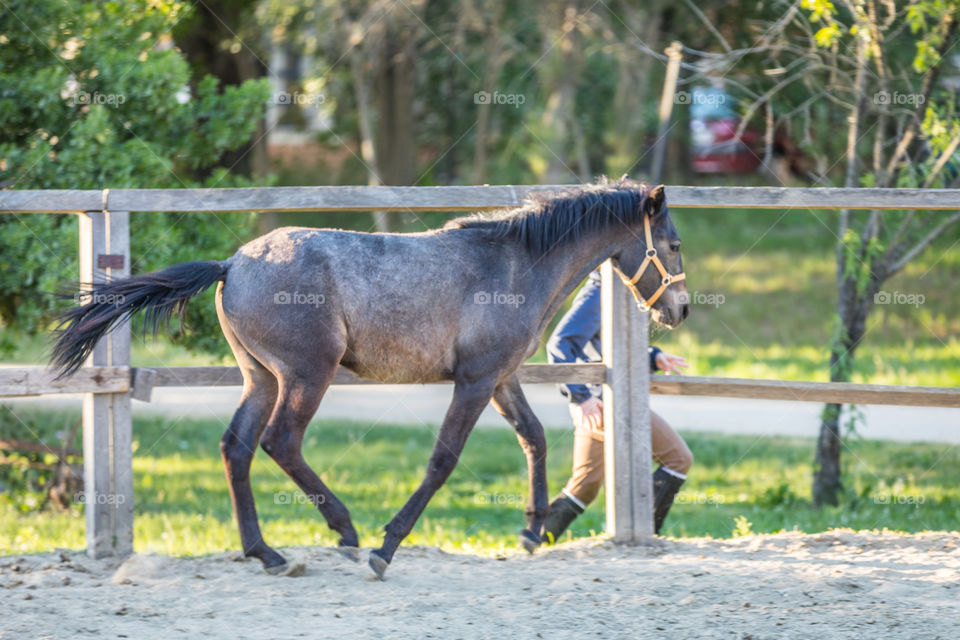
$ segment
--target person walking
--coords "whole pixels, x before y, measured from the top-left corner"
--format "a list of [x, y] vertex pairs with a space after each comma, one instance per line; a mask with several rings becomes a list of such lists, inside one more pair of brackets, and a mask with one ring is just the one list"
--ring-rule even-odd
[[[604, 434], [601, 389], [600, 385], [569, 384], [560, 386], [562, 394], [569, 400], [574, 429], [573, 467], [571, 476], [559, 495], [552, 501], [544, 526], [543, 539], [552, 545], [596, 497], [604, 481]], [[601, 290], [599, 270], [594, 270], [578, 293], [570, 309], [561, 320], [547, 343], [547, 354], [550, 363], [600, 362]], [[684, 440], [660, 415], [650, 411], [651, 447], [654, 460], [660, 465], [653, 475], [655, 533], [659, 534], [669, 510], [693, 463], [693, 456]], [[679, 373], [689, 365], [684, 357], [665, 352], [652, 345], [649, 350], [651, 372], [661, 371]]]

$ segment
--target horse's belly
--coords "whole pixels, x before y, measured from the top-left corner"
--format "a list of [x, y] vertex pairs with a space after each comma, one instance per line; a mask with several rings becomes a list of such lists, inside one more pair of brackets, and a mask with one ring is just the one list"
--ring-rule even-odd
[[452, 349], [440, 348], [440, 345], [419, 345], [394, 342], [381, 344], [369, 343], [362, 345], [358, 344], [350, 346], [340, 363], [361, 377], [386, 383], [423, 383], [443, 381], [452, 379], [454, 360]]

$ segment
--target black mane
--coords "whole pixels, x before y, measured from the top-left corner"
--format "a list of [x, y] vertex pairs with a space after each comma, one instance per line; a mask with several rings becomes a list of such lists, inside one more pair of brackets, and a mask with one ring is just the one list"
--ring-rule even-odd
[[570, 189], [566, 191], [532, 195], [521, 208], [505, 209], [485, 214], [474, 214], [449, 221], [444, 228], [465, 229], [489, 229], [496, 240], [511, 238], [526, 246], [531, 253], [542, 255], [557, 246], [576, 241], [586, 233], [620, 223], [630, 224], [641, 220], [643, 202], [649, 189], [647, 185], [625, 178], [612, 183], [603, 177], [598, 183]]

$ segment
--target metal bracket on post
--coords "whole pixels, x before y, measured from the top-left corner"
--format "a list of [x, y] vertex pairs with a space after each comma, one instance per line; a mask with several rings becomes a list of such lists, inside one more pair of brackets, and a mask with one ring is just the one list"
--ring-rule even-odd
[[606, 521], [606, 529], [616, 542], [632, 543], [647, 542], [653, 538], [653, 511], [649, 395], [648, 314], [638, 310], [627, 289], [618, 284], [611, 264], [608, 260], [602, 267], [602, 321], [601, 338], [606, 377], [603, 393], [604, 408]]
[[152, 393], [156, 377], [156, 370], [148, 368], [137, 367], [131, 369], [131, 395], [133, 399], [139, 400], [145, 402], [150, 402], [152, 398]]
[[[129, 393], [88, 393], [83, 395], [84, 502], [86, 525], [87, 554], [93, 557], [124, 556], [132, 553], [133, 525], [132, 425]], [[84, 212], [79, 218], [80, 262], [80, 282], [89, 285], [129, 276], [129, 212], [104, 210]], [[95, 366], [130, 366], [130, 330], [128, 322], [122, 322], [96, 345], [89, 363]]]

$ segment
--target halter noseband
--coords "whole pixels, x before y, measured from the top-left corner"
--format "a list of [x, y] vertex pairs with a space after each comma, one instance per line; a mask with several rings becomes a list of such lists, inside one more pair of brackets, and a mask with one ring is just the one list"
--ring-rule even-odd
[[[670, 284], [685, 280], [685, 273], [670, 275], [658, 257], [657, 249], [653, 246], [649, 215], [645, 215], [643, 220], [646, 249], [645, 257], [632, 278], [628, 278], [620, 269], [618, 263], [613, 261], [613, 267], [620, 278], [633, 295], [638, 306], [643, 311], [648, 311], [664, 292]], [[661, 275], [661, 285], [649, 299], [645, 299], [635, 285], [641, 278], [651, 262]]]

